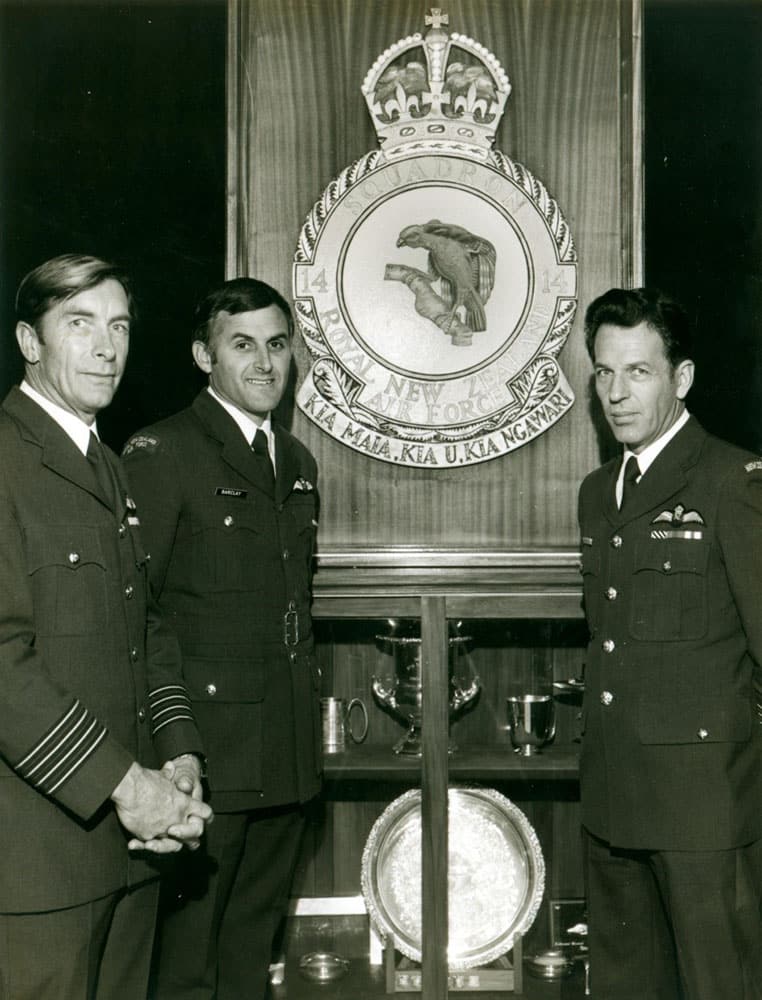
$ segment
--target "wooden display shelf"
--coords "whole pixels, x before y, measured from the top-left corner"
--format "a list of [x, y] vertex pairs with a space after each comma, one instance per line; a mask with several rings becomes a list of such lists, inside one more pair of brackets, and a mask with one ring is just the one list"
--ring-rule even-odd
[[313, 618], [419, 617], [422, 597], [435, 595], [446, 598], [446, 616], [462, 618], [581, 618], [580, 552], [575, 549], [478, 550], [462, 548], [433, 548], [406, 546], [392, 546], [372, 550], [348, 547], [336, 548], [318, 554], [314, 585]]
[[[538, 780], [576, 780], [578, 775], [578, 749], [576, 745], [545, 748], [541, 753], [528, 757], [519, 756], [508, 747], [462, 747], [448, 757], [448, 772], [450, 781], [469, 780], [509, 781]], [[327, 780], [353, 779], [358, 780], [419, 781], [421, 776], [421, 758], [395, 755], [390, 748], [354, 746], [343, 753], [324, 755], [324, 773]]]

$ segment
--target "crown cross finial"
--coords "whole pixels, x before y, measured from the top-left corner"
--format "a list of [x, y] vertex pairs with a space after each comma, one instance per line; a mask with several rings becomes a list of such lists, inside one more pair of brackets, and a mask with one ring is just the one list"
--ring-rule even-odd
[[425, 24], [436, 29], [449, 24], [449, 16], [442, 13], [442, 9], [432, 7], [430, 15], [425, 15]]

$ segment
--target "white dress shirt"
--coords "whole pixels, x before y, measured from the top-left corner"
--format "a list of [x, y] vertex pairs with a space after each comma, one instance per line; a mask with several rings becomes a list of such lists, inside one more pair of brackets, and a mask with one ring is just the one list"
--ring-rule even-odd
[[687, 422], [690, 415], [685, 409], [676, 422], [661, 436], [645, 448], [637, 455], [629, 449], [625, 448], [616, 484], [616, 494], [617, 506], [621, 508], [622, 501], [624, 472], [629, 457], [633, 455], [637, 458], [640, 474], [635, 482], [639, 482], [642, 477], [659, 454], [669, 442]]
[[274, 470], [276, 469], [275, 458], [275, 443], [272, 429], [271, 414], [267, 415], [260, 426], [250, 416], [231, 403], [224, 399], [209, 385], [208, 392], [230, 415], [239, 427], [249, 445], [253, 443], [255, 433], [259, 429], [264, 430], [267, 440], [269, 456]]

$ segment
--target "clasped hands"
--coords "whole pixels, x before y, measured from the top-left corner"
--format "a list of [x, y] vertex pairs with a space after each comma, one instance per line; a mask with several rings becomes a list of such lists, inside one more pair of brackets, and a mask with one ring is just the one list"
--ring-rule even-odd
[[205, 826], [213, 820], [212, 808], [203, 799], [200, 762], [194, 755], [182, 755], [166, 762], [160, 771], [145, 768], [134, 762], [111, 796], [121, 823], [132, 835], [127, 848], [134, 850], [146, 850], [160, 854], [177, 852], [185, 846], [192, 850], [198, 848]]

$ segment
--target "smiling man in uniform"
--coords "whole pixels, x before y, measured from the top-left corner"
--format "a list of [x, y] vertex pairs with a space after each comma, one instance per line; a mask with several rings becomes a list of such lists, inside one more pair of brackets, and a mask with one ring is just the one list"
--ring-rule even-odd
[[287, 386], [292, 358], [292, 323], [289, 307], [276, 290], [251, 278], [239, 278], [223, 283], [198, 305], [192, 351], [196, 363], [210, 380], [190, 408], [131, 437], [123, 453], [152, 554], [150, 573], [158, 601], [177, 632], [182, 647], [185, 678], [208, 752], [211, 799], [216, 816], [205, 850], [178, 867], [178, 900], [171, 901], [164, 915], [158, 970], [158, 996], [163, 1000], [260, 1000], [265, 994], [273, 937], [284, 911], [304, 821], [302, 805], [317, 793], [320, 783], [319, 674], [314, 660], [310, 610], [312, 562], [316, 523], [316, 463], [306, 448], [271, 418]]
[[684, 310], [657, 291], [612, 289], [591, 303], [586, 313], [586, 342], [593, 363], [596, 393], [623, 454], [585, 478], [579, 500], [585, 606], [591, 637], [587, 656], [581, 772], [582, 820], [585, 834], [592, 995], [605, 1000], [758, 1000], [762, 995], [762, 748], [760, 665], [762, 661], [762, 460], [708, 434], [687, 411], [685, 401], [694, 377], [690, 326]]

